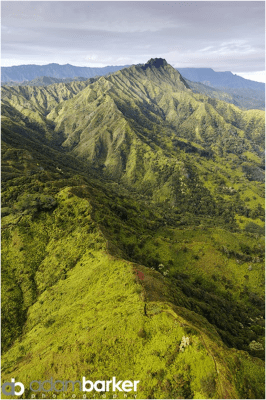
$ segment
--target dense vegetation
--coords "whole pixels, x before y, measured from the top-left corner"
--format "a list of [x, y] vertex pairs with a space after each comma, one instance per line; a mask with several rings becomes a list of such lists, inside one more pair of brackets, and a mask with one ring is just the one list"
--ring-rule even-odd
[[[61, 83], [46, 87], [3, 88], [2, 125], [2, 362], [4, 382], [14, 376], [26, 385], [34, 379], [79, 379], [86, 375], [93, 380], [111, 378], [141, 380], [137, 398], [264, 398], [264, 246], [263, 155], [264, 113], [258, 110], [242, 111], [235, 106], [194, 93], [180, 75], [163, 60], [151, 60], [146, 65], [132, 67], [94, 81]], [[28, 399], [31, 394], [28, 388], [23, 397]]]

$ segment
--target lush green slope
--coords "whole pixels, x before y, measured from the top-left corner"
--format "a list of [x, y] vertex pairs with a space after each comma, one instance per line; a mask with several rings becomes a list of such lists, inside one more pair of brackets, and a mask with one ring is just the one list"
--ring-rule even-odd
[[[85, 375], [93, 380], [110, 378], [140, 380], [137, 398], [264, 398], [264, 354], [264, 201], [262, 159], [263, 112], [257, 110], [244, 112], [236, 107], [192, 92], [179, 74], [163, 60], [154, 59], [142, 66], [135, 66], [93, 82], [53, 85], [46, 88], [4, 88], [2, 131], [2, 312], [3, 382], [15, 377], [26, 384], [35, 379], [80, 379]], [[181, 352], [182, 337], [189, 338], [189, 345]], [[24, 398], [31, 396], [27, 389]], [[48, 102], [53, 97], [53, 106]]]
[[[53, 181], [53, 197], [48, 182], [37, 186], [43, 190], [38, 196], [45, 206], [37, 207], [28, 201], [36, 195], [22, 195], [14, 208], [18, 214], [6, 216], [3, 221], [3, 310], [3, 327], [11, 326], [3, 332], [8, 335], [2, 338], [9, 343], [16, 336], [20, 337], [2, 358], [3, 380], [9, 380], [15, 374], [26, 386], [33, 379], [78, 379], [82, 376], [89, 376], [92, 380], [108, 378], [113, 375], [123, 379], [135, 379], [141, 382], [138, 393], [138, 398], [173, 398], [177, 397], [192, 398], [261, 398], [263, 394], [263, 377], [262, 363], [257, 359], [252, 359], [245, 353], [227, 349], [216, 332], [206, 319], [184, 308], [188, 303], [180, 288], [173, 290], [173, 281], [167, 276], [108, 254], [108, 244], [92, 217], [92, 207], [88, 201], [73, 194], [78, 191], [84, 195], [93, 188], [85, 185], [55, 189], [65, 183]], [[189, 337], [189, 346], [182, 352], [179, 347], [183, 337]], [[144, 272], [144, 279], [139, 281], [137, 270]], [[21, 337], [19, 330], [23, 324], [20, 318], [24, 318], [23, 331]], [[24, 398], [30, 398], [30, 391], [26, 390]], [[175, 306], [176, 297], [183, 307]], [[76, 395], [81, 395], [76, 388]]]
[[2, 100], [6, 100], [11, 105], [15, 106], [20, 111], [27, 110], [38, 111], [42, 114], [45, 115], [61, 102], [71, 98], [81, 90], [97, 79], [92, 78], [85, 81], [73, 81], [69, 83], [63, 83], [48, 85], [48, 87], [28, 86], [20, 86], [12, 87], [4, 86], [1, 88]]

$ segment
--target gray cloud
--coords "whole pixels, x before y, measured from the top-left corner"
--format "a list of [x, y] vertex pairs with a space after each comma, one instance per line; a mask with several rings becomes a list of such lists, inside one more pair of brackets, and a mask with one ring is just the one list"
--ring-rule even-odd
[[264, 70], [264, 2], [260, 1], [231, 1], [163, 2], [129, 2], [45, 1], [2, 1], [2, 65], [34, 64], [46, 64], [54, 61], [61, 64], [70, 63], [75, 65], [88, 66], [121, 65], [145, 62], [152, 57], [163, 57], [175, 67], [211, 67], [217, 71], [230, 70], [234, 72], [251, 72]]

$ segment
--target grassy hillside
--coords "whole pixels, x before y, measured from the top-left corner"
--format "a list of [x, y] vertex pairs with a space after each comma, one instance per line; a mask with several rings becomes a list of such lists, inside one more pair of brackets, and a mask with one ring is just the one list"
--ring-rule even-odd
[[2, 94], [2, 100], [7, 101], [11, 105], [16, 107], [18, 111], [28, 110], [37, 111], [45, 116], [46, 114], [61, 102], [72, 98], [76, 94], [88, 85], [97, 80], [97, 78], [92, 78], [85, 81], [73, 81], [69, 83], [58, 83], [52, 84], [47, 87], [31, 86], [18, 86], [14, 87], [2, 86], [1, 90]]
[[[90, 380], [116, 378], [140, 381], [137, 398], [264, 398], [264, 243], [263, 136], [264, 113], [258, 110], [243, 111], [232, 105], [192, 92], [179, 74], [163, 60], [154, 59], [141, 66], [135, 66], [91, 82], [52, 85], [47, 87], [4, 88], [2, 130], [2, 375], [3, 383], [14, 377], [25, 384], [26, 390], [22, 398], [30, 398], [29, 382], [33, 380], [60, 379], [76, 380], [85, 376]], [[105, 393], [96, 393], [96, 397], [104, 398]], [[76, 386], [75, 395], [82, 396]]]

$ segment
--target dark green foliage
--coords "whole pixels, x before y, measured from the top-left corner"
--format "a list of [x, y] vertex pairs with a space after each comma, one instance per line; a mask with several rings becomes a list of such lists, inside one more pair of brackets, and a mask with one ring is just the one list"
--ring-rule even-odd
[[50, 210], [54, 209], [57, 205], [57, 201], [51, 196], [43, 195], [25, 194], [20, 197], [18, 202], [14, 204], [14, 208], [15, 212], [26, 212], [24, 211], [33, 212], [37, 212], [43, 210]]
[[[265, 399], [265, 376], [258, 373], [257, 367], [258, 366], [254, 365], [245, 371], [246, 360], [242, 359], [238, 364], [238, 367], [236, 371], [236, 378], [235, 376], [236, 385], [239, 394], [239, 398], [244, 399]], [[238, 376], [242, 376], [241, 381], [238, 381], [237, 378]]]
[[245, 229], [246, 232], [254, 233], [260, 235], [264, 235], [265, 233], [265, 229], [258, 225], [253, 222], [248, 222], [250, 223], [246, 224]]
[[6, 351], [12, 344], [16, 338], [22, 334], [22, 328], [26, 320], [26, 312], [21, 310], [21, 306], [23, 302], [23, 295], [22, 291], [18, 282], [10, 273], [6, 271], [2, 268], [1, 290], [2, 294], [2, 305], [1, 322], [2, 330], [1, 341], [1, 345], [2, 351]]
[[142, 327], [138, 332], [138, 336], [142, 338], [146, 338], [146, 333], [144, 329]]

